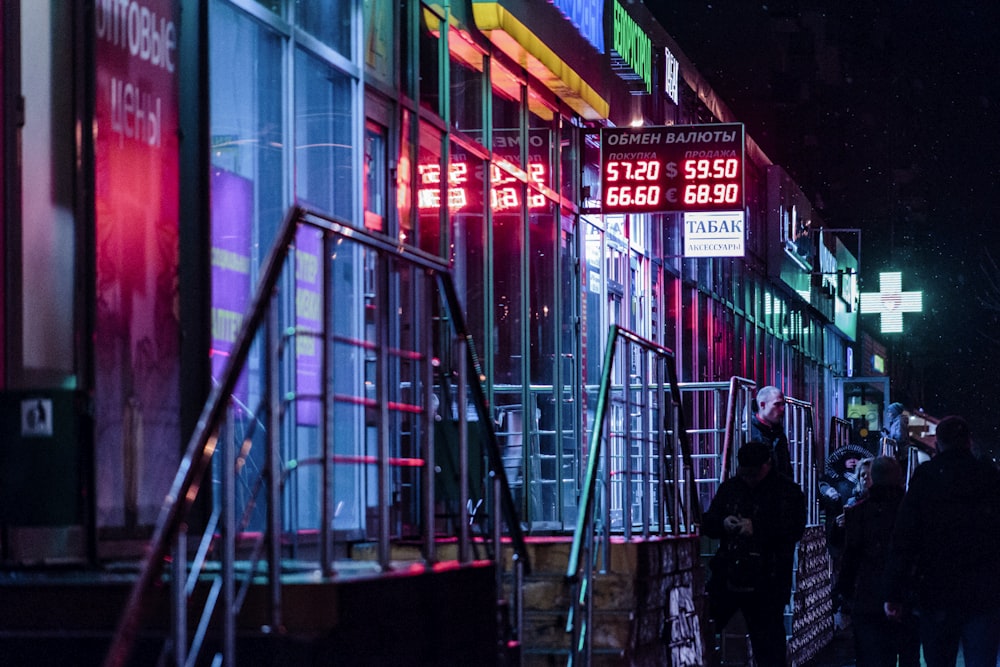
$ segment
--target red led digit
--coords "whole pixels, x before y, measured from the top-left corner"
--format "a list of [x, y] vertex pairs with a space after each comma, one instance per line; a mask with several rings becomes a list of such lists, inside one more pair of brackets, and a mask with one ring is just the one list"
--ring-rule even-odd
[[619, 163], [616, 161], [611, 161], [607, 163], [606, 172], [607, 182], [612, 182], [617, 181], [619, 177], [618, 166]]
[[545, 174], [545, 165], [540, 163], [531, 163], [529, 166], [529, 174], [531, 181], [537, 184], [546, 185]]
[[735, 183], [731, 183], [726, 185], [725, 202], [728, 203], [734, 203], [738, 201], [739, 195], [739, 185]]
[[450, 164], [449, 173], [449, 183], [454, 184], [461, 184], [467, 182], [467, 164], [463, 162], [459, 162]]
[[418, 172], [420, 175], [421, 183], [427, 185], [432, 184], [436, 184], [440, 182], [440, 167], [436, 164], [424, 164], [422, 165], [418, 165]]
[[465, 188], [455, 187], [449, 189], [448, 193], [449, 203], [449, 209], [453, 211], [464, 208], [468, 202]]
[[618, 206], [618, 186], [612, 186], [608, 187], [605, 198], [605, 202], [607, 206]]
[[648, 189], [647, 194], [648, 204], [651, 206], [658, 206], [660, 202], [661, 192], [661, 187], [656, 185], [651, 185]]

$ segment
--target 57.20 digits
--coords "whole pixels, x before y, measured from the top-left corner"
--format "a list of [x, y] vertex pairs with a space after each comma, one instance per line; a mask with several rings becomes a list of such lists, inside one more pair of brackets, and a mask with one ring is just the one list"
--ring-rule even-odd
[[[611, 161], [607, 163], [605, 176], [608, 185], [604, 203], [609, 206], [636, 206], [641, 207], [656, 206], [660, 203], [662, 195], [662, 189], [660, 185], [653, 184], [645, 185], [638, 185], [634, 183], [643, 181], [654, 183], [659, 179], [661, 170], [661, 162], [657, 160], [637, 160], [633, 161]], [[630, 183], [629, 185], [609, 185], [620, 180]]]

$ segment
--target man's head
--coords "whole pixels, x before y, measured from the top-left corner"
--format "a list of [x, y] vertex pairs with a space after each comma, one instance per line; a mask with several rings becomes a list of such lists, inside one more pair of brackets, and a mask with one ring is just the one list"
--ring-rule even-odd
[[737, 454], [740, 475], [749, 481], [754, 482], [763, 478], [771, 470], [772, 455], [771, 448], [764, 443], [752, 441], [742, 445]]
[[774, 386], [765, 386], [759, 390], [756, 397], [757, 409], [757, 413], [761, 420], [773, 426], [778, 425], [783, 423], [785, 408], [785, 398], [783, 392], [778, 388]]
[[875, 458], [871, 461], [870, 474], [870, 486], [896, 486], [898, 487], [903, 485], [903, 477], [900, 465], [895, 458], [888, 456], [880, 456]]
[[971, 436], [968, 424], [964, 419], [958, 416], [949, 416], [944, 418], [938, 423], [935, 432], [938, 451], [961, 450], [967, 450], [971, 448]]

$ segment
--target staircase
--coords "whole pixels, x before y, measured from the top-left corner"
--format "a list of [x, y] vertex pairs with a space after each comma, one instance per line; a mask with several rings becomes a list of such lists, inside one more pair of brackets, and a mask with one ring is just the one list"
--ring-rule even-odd
[[[267, 586], [262, 584], [251, 587], [237, 620], [234, 664], [243, 667], [289, 667], [316, 664], [359, 665], [455, 665], [455, 656], [468, 657], [468, 664], [496, 665], [498, 652], [495, 571], [490, 561], [466, 565], [450, 564], [432, 568], [398, 563], [399, 571], [391, 576], [360, 572], [342, 575], [337, 581], [324, 581], [310, 571], [283, 573], [284, 628], [268, 628]], [[4, 666], [70, 665], [74, 667], [97, 667], [103, 664], [121, 613], [137, 578], [138, 562], [80, 570], [33, 570], [5, 571], [0, 576], [0, 654]], [[149, 600], [149, 614], [126, 664], [132, 667], [160, 665], [161, 653], [171, 636], [170, 589], [155, 586]], [[212, 584], [206, 577], [191, 597], [196, 601], [208, 595]], [[194, 664], [211, 664], [208, 659]]]
[[[698, 558], [699, 538], [684, 537], [632, 541], [614, 540], [610, 546], [611, 564], [610, 571], [596, 575], [590, 624], [593, 634], [589, 665], [706, 665], [704, 627], [700, 617], [704, 603], [701, 592], [704, 588], [701, 568]], [[565, 577], [572, 539], [559, 537], [527, 537], [527, 545], [533, 573], [525, 577], [523, 588], [522, 663], [525, 667], [565, 666], [570, 658], [573, 633], [567, 631], [567, 621], [572, 602], [572, 588]]]

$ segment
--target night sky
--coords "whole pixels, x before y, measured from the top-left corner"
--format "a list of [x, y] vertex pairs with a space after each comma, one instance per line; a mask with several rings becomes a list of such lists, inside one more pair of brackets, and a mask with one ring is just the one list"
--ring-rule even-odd
[[[786, 168], [814, 204], [825, 227], [862, 229], [862, 292], [877, 291], [880, 271], [902, 271], [903, 289], [924, 291], [924, 313], [904, 316], [905, 333], [882, 336], [895, 366], [891, 399], [938, 417], [958, 413], [970, 420], [977, 443], [996, 452], [1000, 447], [1000, 235], [996, 211], [1000, 168], [1000, 1], [930, 3], [926, 0], [879, 2], [867, 0], [750, 2], [739, 0], [706, 2], [649, 0], [646, 4], [773, 162]], [[877, 333], [878, 316], [863, 315], [863, 326]]]

